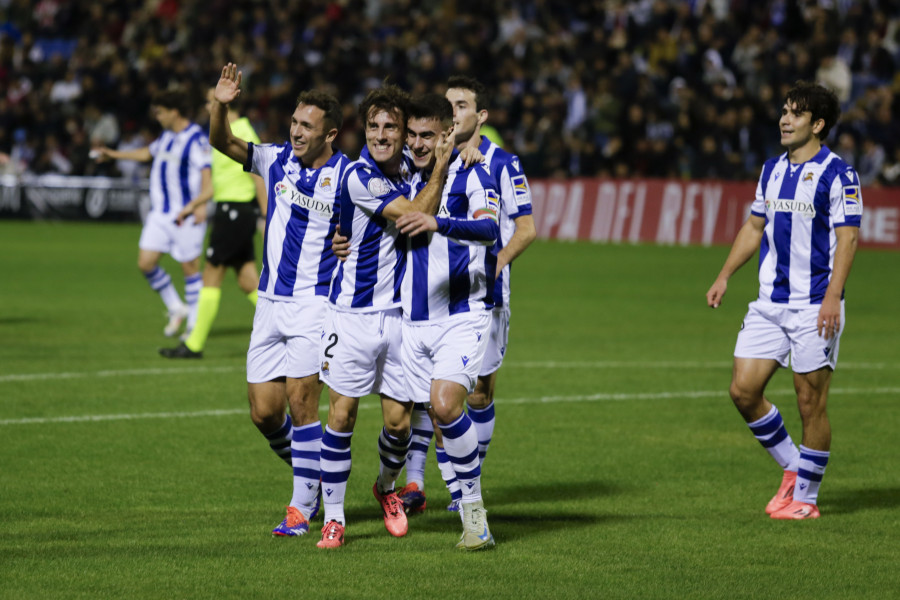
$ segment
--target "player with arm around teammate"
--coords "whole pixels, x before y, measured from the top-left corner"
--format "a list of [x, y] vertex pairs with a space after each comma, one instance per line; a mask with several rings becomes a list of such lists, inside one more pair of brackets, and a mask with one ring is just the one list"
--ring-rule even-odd
[[[457, 76], [449, 78], [446, 96], [453, 108], [454, 129], [458, 149], [479, 148], [501, 197], [499, 218], [500, 234], [492, 251], [497, 257], [491, 329], [485, 358], [473, 392], [467, 398], [468, 414], [478, 435], [479, 461], [483, 462], [493, 434], [495, 415], [493, 399], [497, 374], [506, 352], [510, 317], [510, 287], [511, 263], [526, 250], [536, 236], [531, 203], [531, 194], [518, 157], [505, 151], [482, 135], [481, 129], [488, 119], [486, 88], [481, 83], [470, 77]], [[422, 511], [425, 505], [424, 478], [425, 459], [432, 429], [430, 421], [424, 413], [416, 411], [414, 415], [414, 432], [407, 468], [407, 484], [399, 493], [408, 512]], [[451, 510], [457, 510], [461, 493], [454, 471], [447, 457], [438, 430], [436, 448], [440, 469], [451, 494]]]
[[[151, 208], [144, 223], [139, 243], [138, 266], [153, 290], [159, 293], [168, 311], [168, 321], [163, 333], [170, 337], [177, 333], [186, 318], [190, 329], [196, 317], [197, 301], [202, 282], [199, 270], [199, 261], [206, 229], [206, 206], [213, 194], [210, 166], [211, 157], [208, 139], [199, 126], [190, 120], [190, 103], [186, 93], [175, 90], [167, 90], [157, 94], [151, 102], [153, 114], [163, 129], [162, 135], [147, 147], [121, 151], [104, 147], [95, 149], [97, 161], [118, 160], [152, 161], [150, 176], [150, 192]], [[165, 252], [181, 264], [185, 282], [185, 301], [182, 300], [169, 275], [158, 263]], [[195, 202], [198, 208], [195, 215], [182, 223], [177, 223], [176, 218], [182, 207]]]
[[[319, 464], [322, 429], [318, 414], [318, 403], [322, 388], [318, 374], [318, 350], [330, 283], [337, 261], [330, 247], [337, 224], [341, 181], [349, 160], [331, 146], [342, 124], [341, 104], [332, 96], [315, 90], [301, 93], [291, 119], [290, 142], [279, 145], [248, 143], [232, 134], [226, 116], [226, 105], [240, 94], [241, 74], [231, 62], [224, 67], [211, 104], [210, 138], [213, 146], [265, 180], [268, 198], [263, 263], [258, 289], [259, 295], [247, 359], [248, 394], [252, 421], [277, 452], [290, 439], [293, 474], [293, 494], [284, 520], [272, 531], [275, 536], [296, 536], [308, 533], [309, 521], [316, 511], [320, 476]], [[284, 413], [289, 405], [290, 417]]]
[[[765, 509], [772, 519], [791, 520], [819, 518], [817, 502], [819, 487], [829, 458], [831, 430], [826, 408], [829, 385], [837, 362], [840, 337], [844, 327], [844, 287], [854, 259], [862, 213], [862, 201], [858, 173], [822, 143], [841, 113], [834, 93], [815, 83], [798, 82], [786, 95], [779, 124], [785, 154], [764, 163], [750, 217], [738, 233], [724, 265], [707, 294], [708, 306], [718, 308], [726, 292], [728, 279], [759, 250], [759, 296], [749, 307], [736, 342], [730, 396], [753, 434], [783, 470], [782, 484]], [[778, 368], [787, 366], [789, 356], [802, 426], [802, 443], [797, 451], [778, 410], [764, 395], [765, 387]]]
[[[464, 408], [467, 395], [473, 391], [485, 352], [490, 327], [496, 258], [488, 251], [498, 237], [499, 193], [483, 162], [467, 168], [460, 156], [451, 163], [437, 216], [414, 211], [396, 220], [401, 233], [408, 235], [407, 265], [401, 292], [403, 311], [403, 360], [409, 396], [414, 400], [427, 398], [444, 439], [445, 450], [452, 463], [462, 490], [463, 533], [457, 546], [471, 551], [492, 546], [494, 541], [489, 529], [481, 493], [480, 466], [477, 435]], [[414, 197], [424, 186], [428, 173], [424, 170], [414, 177], [411, 187]]]
[[445, 140], [439, 150], [439, 159], [431, 181], [411, 202], [409, 181], [412, 170], [404, 151], [410, 102], [407, 94], [394, 85], [370, 91], [358, 109], [365, 128], [366, 144], [359, 159], [348, 168], [341, 189], [341, 233], [350, 239], [349, 255], [335, 273], [321, 344], [321, 378], [330, 388], [329, 416], [322, 442], [322, 483], [325, 520], [319, 548], [336, 548], [343, 545], [345, 528], [344, 499], [351, 466], [350, 446], [360, 397], [374, 392], [380, 396], [384, 424], [378, 442], [380, 469], [372, 492], [381, 505], [387, 530], [396, 537], [404, 536], [409, 528], [403, 507], [394, 490], [395, 481], [404, 464], [408, 448], [412, 405], [406, 388], [401, 357], [400, 285], [406, 263], [405, 238], [400, 235], [394, 222], [403, 215], [418, 209], [432, 215], [438, 208], [453, 140]]

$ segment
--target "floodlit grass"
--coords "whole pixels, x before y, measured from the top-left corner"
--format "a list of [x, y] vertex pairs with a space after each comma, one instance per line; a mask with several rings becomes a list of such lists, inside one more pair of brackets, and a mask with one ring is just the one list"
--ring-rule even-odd
[[[460, 528], [458, 516], [442, 510], [449, 500], [432, 457], [428, 462], [428, 511], [411, 519], [409, 535], [397, 540], [387, 534], [370, 490], [377, 468], [376, 440], [381, 418], [374, 398], [363, 399], [353, 450], [354, 466], [347, 495], [347, 546], [329, 553], [315, 548], [321, 519], [304, 539], [274, 539], [269, 535], [290, 497], [290, 471], [270, 451], [247, 417], [244, 362], [253, 310], [228, 276], [220, 311], [202, 361], [170, 362], [159, 357], [164, 307], [136, 270], [137, 226], [0, 222], [0, 549], [0, 598], [383, 598], [887, 598], [896, 598], [900, 502], [895, 441], [900, 424], [900, 315], [896, 308], [898, 253], [860, 251], [847, 288], [847, 323], [829, 405], [835, 444], [820, 496], [821, 519], [809, 522], [774, 522], [762, 510], [781, 479], [779, 470], [746, 429], [727, 397], [733, 341], [746, 307], [757, 291], [753, 264], [734, 277], [723, 306], [712, 312], [703, 298], [728, 249], [537, 242], [516, 266], [510, 350], [497, 385], [497, 428], [484, 470], [485, 501], [498, 546], [490, 552], [468, 554], [454, 550]], [[789, 373], [781, 371], [769, 386], [796, 441], [800, 430]], [[180, 283], [177, 264], [163, 263]]]

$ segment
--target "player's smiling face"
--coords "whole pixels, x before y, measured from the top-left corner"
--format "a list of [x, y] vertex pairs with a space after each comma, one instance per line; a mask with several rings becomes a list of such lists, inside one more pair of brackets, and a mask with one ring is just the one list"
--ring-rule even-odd
[[812, 113], [808, 111], [798, 111], [797, 103], [789, 103], [785, 102], [779, 124], [782, 146], [791, 150], [800, 148], [816, 140], [815, 134], [821, 130], [820, 121], [824, 123], [821, 119], [815, 123], [812, 122]]
[[326, 125], [325, 118], [325, 111], [315, 105], [299, 104], [292, 115], [290, 133], [290, 139], [294, 155], [302, 161], [304, 165], [310, 166], [320, 156], [336, 134], [336, 130], [329, 130]]
[[407, 145], [412, 153], [414, 165], [419, 169], [432, 168], [434, 161], [434, 151], [443, 130], [439, 119], [433, 118], [412, 118], [408, 122]]
[[450, 88], [446, 93], [446, 97], [453, 107], [454, 129], [456, 133], [456, 145], [462, 144], [469, 141], [475, 133], [477, 128], [487, 120], [487, 110], [476, 110], [476, 96], [474, 91], [461, 88]]
[[365, 127], [366, 142], [369, 153], [373, 160], [381, 166], [393, 163], [399, 163], [406, 138], [406, 128], [401, 119], [400, 111], [393, 111], [389, 112], [380, 108], [372, 107], [369, 111]]

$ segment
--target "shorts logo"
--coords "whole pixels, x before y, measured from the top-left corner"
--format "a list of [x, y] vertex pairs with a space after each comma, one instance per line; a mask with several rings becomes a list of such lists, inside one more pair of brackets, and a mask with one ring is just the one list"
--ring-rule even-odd
[[468, 356], [461, 356], [461, 359], [464, 366], [468, 366], [467, 365], [469, 361], [470, 360]]
[[328, 361], [324, 361], [321, 367], [321, 371], [325, 374], [329, 374], [329, 363]]
[[858, 185], [843, 186], [843, 193], [844, 211], [846, 215], [859, 216], [862, 214], [862, 201]]
[[372, 196], [377, 198], [390, 192], [391, 188], [388, 182], [381, 178], [371, 178], [367, 185], [367, 189]]

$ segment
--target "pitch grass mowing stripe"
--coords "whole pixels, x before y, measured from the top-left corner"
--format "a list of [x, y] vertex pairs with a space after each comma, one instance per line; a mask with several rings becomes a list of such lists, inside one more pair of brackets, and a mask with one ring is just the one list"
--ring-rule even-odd
[[[90, 422], [125, 420], [229, 416], [246, 413], [246, 409], [222, 409], [201, 411], [92, 415], [53, 417], [42, 417], [0, 420], [0, 426], [61, 423]], [[541, 404], [575, 402], [621, 401], [679, 399], [691, 399], [724, 396], [725, 392], [721, 390], [693, 391], [630, 394], [624, 393], [560, 396], [549, 396], [533, 398], [500, 399], [496, 400], [503, 405]], [[829, 391], [830, 395], [871, 395], [900, 394], [900, 388], [836, 388]], [[767, 391], [767, 395], [779, 396], [794, 395], [795, 391], [791, 389]], [[370, 401], [359, 403], [359, 409], [375, 409], [381, 406], [379, 402]], [[320, 412], [326, 412], [328, 407], [321, 407]]]
[[[703, 362], [695, 361], [524, 361], [505, 363], [504, 367], [512, 369], [520, 368], [571, 369], [595, 369], [599, 368], [614, 369], [626, 368], [647, 369], [698, 369], [731, 368], [733, 363], [724, 361]], [[214, 373], [234, 372], [244, 370], [244, 366], [230, 366], [208, 367], [199, 367], [108, 370], [89, 372], [38, 373], [29, 373], [0, 375], [0, 383], [107, 377]], [[883, 363], [841, 363], [839, 368], [850, 370], [900, 370], [900, 365]]]

